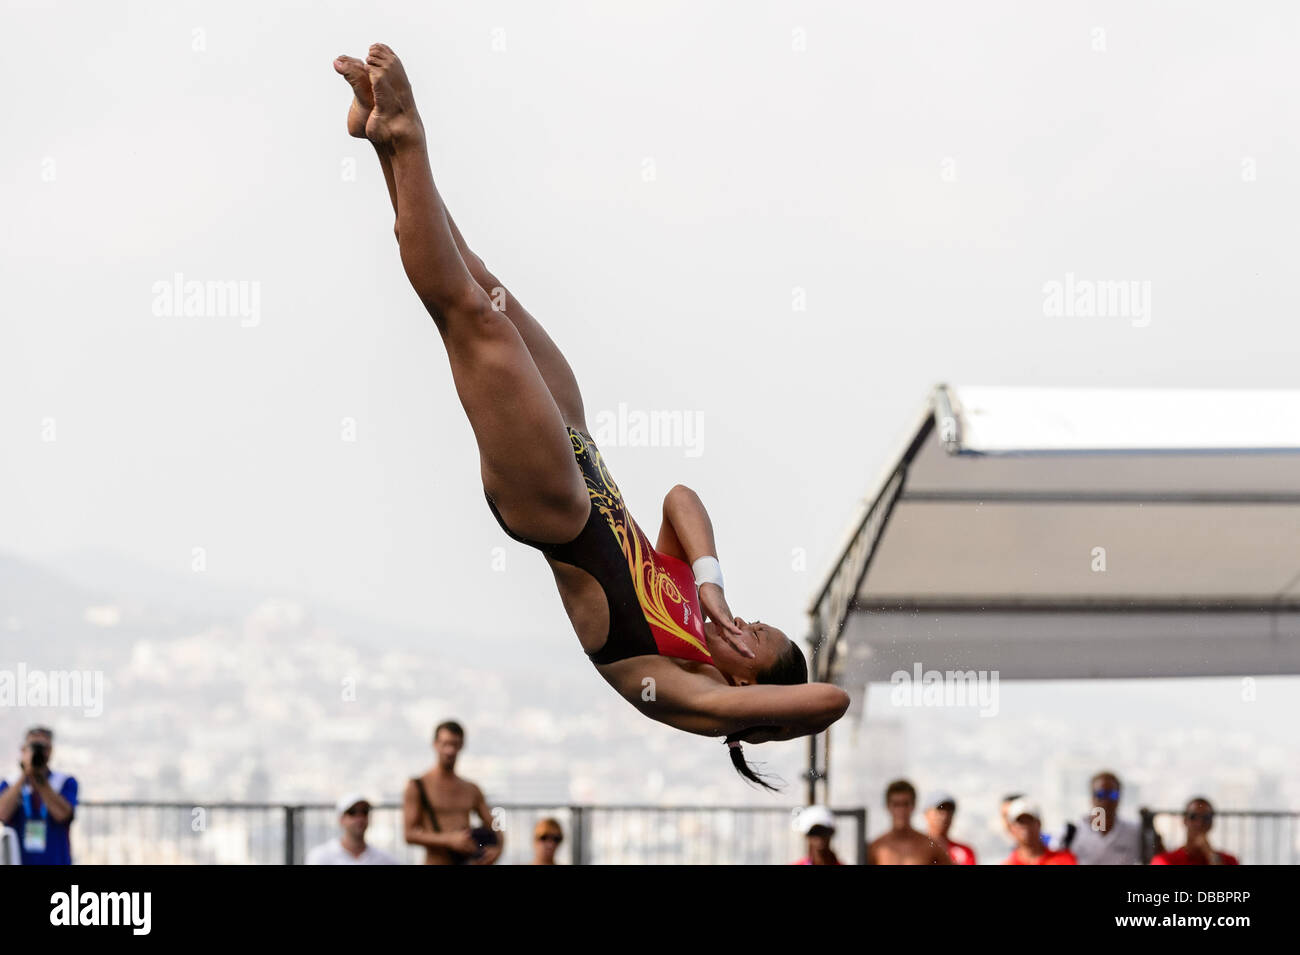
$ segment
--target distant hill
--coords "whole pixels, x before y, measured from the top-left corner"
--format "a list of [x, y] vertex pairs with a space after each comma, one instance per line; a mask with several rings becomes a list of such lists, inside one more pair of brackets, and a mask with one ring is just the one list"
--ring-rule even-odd
[[435, 646], [442, 658], [484, 667], [491, 659], [509, 659], [513, 665], [531, 667], [542, 673], [555, 666], [567, 671], [586, 662], [561, 613], [555, 616], [555, 632], [543, 639], [521, 640], [516, 633], [502, 632], [468, 637], [440, 632], [433, 628], [410, 627], [377, 620], [312, 596], [284, 590], [223, 582], [206, 575], [163, 568], [110, 551], [75, 551], [35, 561], [0, 552], [0, 633], [11, 616], [23, 621], [25, 631], [54, 635], [59, 644], [70, 639], [103, 639], [111, 633], [84, 621], [87, 607], [109, 605], [121, 607], [124, 631], [134, 636], [165, 639], [202, 629], [217, 621], [241, 621], [250, 609], [270, 599], [290, 599], [310, 608], [312, 619], [369, 650], [427, 650]]

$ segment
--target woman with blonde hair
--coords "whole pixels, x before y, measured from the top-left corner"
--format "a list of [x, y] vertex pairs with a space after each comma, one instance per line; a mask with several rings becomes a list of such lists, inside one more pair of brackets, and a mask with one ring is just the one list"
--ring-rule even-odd
[[563, 832], [559, 822], [555, 819], [547, 817], [539, 821], [534, 830], [534, 865], [556, 865], [555, 856], [559, 846], [563, 840]]

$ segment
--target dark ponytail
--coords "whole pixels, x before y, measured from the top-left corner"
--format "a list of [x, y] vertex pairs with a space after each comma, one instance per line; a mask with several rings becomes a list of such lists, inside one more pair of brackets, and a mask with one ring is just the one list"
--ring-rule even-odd
[[[794, 685], [803, 684], [808, 680], [807, 664], [803, 652], [794, 641], [789, 641], [787, 649], [773, 665], [758, 676], [758, 684]], [[748, 782], [773, 792], [779, 791], [784, 785], [784, 780], [754, 770], [747, 762], [742, 751], [741, 740], [745, 733], [755, 729], [775, 729], [779, 727], [752, 727], [746, 730], [726, 736], [731, 761], [734, 768]], [[774, 785], [768, 780], [776, 778], [779, 784]]]
[[778, 784], [774, 785], [767, 780], [772, 778], [769, 774], [756, 772], [747, 762], [743, 754], [740, 739], [743, 733], [730, 734], [726, 739], [732, 764], [736, 771], [749, 782], [773, 792], [780, 791], [784, 784], [783, 780], [778, 780]]

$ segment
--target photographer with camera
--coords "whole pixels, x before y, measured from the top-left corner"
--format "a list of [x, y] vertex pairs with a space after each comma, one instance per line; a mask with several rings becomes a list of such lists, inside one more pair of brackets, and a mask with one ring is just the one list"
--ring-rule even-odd
[[53, 731], [42, 726], [28, 729], [20, 755], [20, 773], [15, 781], [0, 781], [0, 823], [11, 827], [18, 832], [22, 865], [68, 865], [72, 864], [69, 833], [76, 807], [78, 786], [76, 778], [50, 770], [53, 740]]

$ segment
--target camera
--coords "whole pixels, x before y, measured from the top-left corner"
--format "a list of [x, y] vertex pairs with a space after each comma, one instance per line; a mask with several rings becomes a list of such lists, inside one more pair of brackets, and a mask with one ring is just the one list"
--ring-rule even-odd
[[32, 770], [37, 770], [46, 768], [49, 756], [49, 748], [47, 744], [43, 742], [30, 742], [31, 755], [29, 763]]

